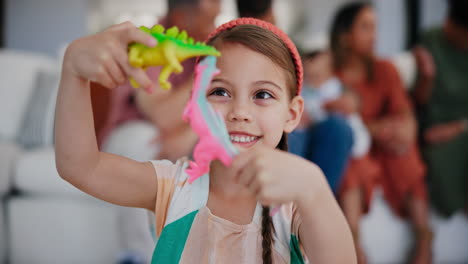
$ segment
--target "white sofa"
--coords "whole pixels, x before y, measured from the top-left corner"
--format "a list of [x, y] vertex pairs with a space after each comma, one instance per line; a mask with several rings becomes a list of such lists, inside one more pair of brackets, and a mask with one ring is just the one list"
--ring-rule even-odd
[[0, 76], [2, 83], [0, 90], [0, 196], [2, 200], [0, 211], [0, 263], [22, 264], [27, 263], [114, 263], [118, 253], [118, 247], [116, 207], [93, 198], [84, 194], [60, 178], [56, 171], [54, 152], [52, 143], [54, 110], [60, 64], [57, 59], [29, 52], [8, 50], [0, 50]]
[[[34, 92], [48, 86], [57, 87], [58, 60], [31, 53], [2, 50], [0, 54], [0, 76], [3, 81], [0, 90], [0, 197], [3, 197], [0, 210], [0, 264], [7, 256], [10, 264], [38, 263], [115, 263], [119, 250], [119, 240], [117, 207], [97, 200], [82, 193], [60, 178], [56, 172], [52, 143], [53, 105], [50, 100], [43, 100], [47, 107], [40, 106], [31, 107], [45, 92], [39, 94]], [[363, 219], [361, 236], [371, 263], [402, 263], [411, 245], [411, 234], [407, 223], [393, 216], [379, 192], [373, 202], [370, 214]], [[435, 263], [468, 263], [468, 220], [460, 214], [444, 221], [432, 213], [431, 220], [435, 233], [434, 249]], [[396, 62], [401, 72], [408, 73], [414, 65], [413, 58], [406, 56]], [[29, 124], [25, 124], [25, 119], [33, 123], [39, 120], [36, 130], [26, 133]], [[48, 82], [38, 77], [43, 74], [51, 75]], [[44, 114], [31, 119], [30, 112]], [[119, 145], [108, 148], [119, 149]], [[412, 77], [405, 78], [409, 83]]]

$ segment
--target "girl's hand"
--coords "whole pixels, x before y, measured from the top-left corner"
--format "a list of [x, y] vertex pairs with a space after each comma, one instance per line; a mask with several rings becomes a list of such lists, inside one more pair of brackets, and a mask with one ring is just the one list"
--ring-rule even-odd
[[231, 166], [235, 174], [236, 179], [239, 183], [244, 185], [256, 196], [258, 201], [264, 205], [274, 205], [291, 202], [299, 204], [313, 200], [322, 191], [327, 189], [327, 184], [324, 175], [316, 165], [290, 153], [274, 149], [273, 150], [259, 145], [255, 150], [243, 152], [236, 156]]
[[63, 66], [63, 74], [70, 74], [78, 78], [99, 83], [108, 88], [114, 88], [124, 83], [128, 77], [133, 77], [139, 84], [148, 89], [152, 89], [152, 83], [146, 73], [141, 69], [130, 66], [128, 59], [127, 48], [130, 43], [136, 42], [144, 44], [148, 46], [154, 46], [158, 43], [153, 37], [139, 29], [129, 22], [111, 26], [111, 27], [102, 32], [73, 41], [68, 47], [65, 54]]

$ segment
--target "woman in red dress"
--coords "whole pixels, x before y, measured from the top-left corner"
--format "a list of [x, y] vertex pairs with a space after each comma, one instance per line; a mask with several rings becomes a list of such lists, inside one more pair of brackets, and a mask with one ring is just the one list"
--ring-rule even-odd
[[[431, 263], [431, 246], [432, 234], [428, 221], [428, 211], [425, 178], [425, 167], [422, 161], [417, 145], [416, 134], [417, 126], [409, 99], [397, 72], [392, 63], [377, 58], [374, 54], [374, 47], [376, 35], [376, 22], [374, 10], [369, 4], [361, 3], [351, 3], [339, 10], [334, 20], [331, 33], [331, 47], [335, 70], [344, 85], [355, 94], [359, 103], [358, 110], [372, 137], [372, 148], [368, 155], [362, 158], [351, 160], [340, 187], [340, 202], [354, 234], [358, 257], [360, 263], [366, 263], [365, 256], [359, 244], [359, 222], [362, 215], [368, 211], [373, 192], [379, 185], [382, 189], [384, 197], [394, 213], [400, 216], [409, 216], [413, 224], [416, 238], [416, 249], [412, 263]], [[339, 100], [335, 105], [340, 108]]]

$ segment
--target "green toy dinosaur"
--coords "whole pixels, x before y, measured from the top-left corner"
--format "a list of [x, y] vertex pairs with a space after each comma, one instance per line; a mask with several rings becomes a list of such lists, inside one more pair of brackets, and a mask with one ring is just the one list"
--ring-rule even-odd
[[[129, 63], [134, 67], [139, 67], [145, 69], [151, 66], [163, 66], [159, 78], [159, 83], [162, 88], [167, 90], [171, 88], [171, 84], [167, 81], [171, 73], [180, 73], [184, 70], [181, 62], [189, 58], [200, 56], [221, 56], [220, 52], [213, 47], [200, 42], [194, 42], [193, 38], [189, 37], [184, 29], [179, 34], [179, 29], [175, 26], [168, 29], [164, 32], [165, 28], [161, 25], [157, 24], [150, 29], [144, 26], [140, 27], [141, 30], [152, 35], [159, 43], [154, 47], [149, 47], [143, 44], [138, 43], [134, 43], [129, 46]], [[130, 82], [133, 87], [138, 88], [138, 84], [134, 79], [130, 78]]]

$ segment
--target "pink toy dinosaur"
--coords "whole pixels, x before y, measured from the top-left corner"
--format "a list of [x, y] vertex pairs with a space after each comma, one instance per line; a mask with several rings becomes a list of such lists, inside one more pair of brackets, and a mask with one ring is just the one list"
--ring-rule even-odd
[[191, 97], [185, 108], [183, 116], [184, 120], [190, 123], [191, 127], [199, 135], [199, 141], [195, 147], [194, 152], [194, 161], [189, 164], [190, 168], [186, 170], [189, 175], [188, 181], [191, 183], [204, 174], [209, 172], [209, 165], [212, 160], [218, 159], [227, 166], [230, 164], [234, 156], [238, 154], [237, 149], [232, 145], [222, 116], [213, 109], [211, 105], [207, 102], [206, 93], [212, 79], [220, 71], [216, 67], [216, 57], [212, 56], [207, 56], [195, 67], [195, 79]]

